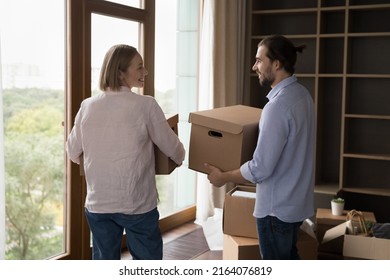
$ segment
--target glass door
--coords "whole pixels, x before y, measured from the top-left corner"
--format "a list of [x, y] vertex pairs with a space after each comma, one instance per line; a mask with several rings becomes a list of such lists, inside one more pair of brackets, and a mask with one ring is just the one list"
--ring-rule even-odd
[[[69, 88], [67, 133], [69, 133], [73, 125], [74, 119], [82, 101], [100, 91], [98, 86], [99, 82], [100, 69], [105, 55], [110, 47], [117, 44], [128, 44], [134, 46], [144, 58], [144, 65], [150, 71], [145, 82], [144, 91], [153, 86], [153, 56], [147, 55], [154, 46], [154, 41], [146, 38], [148, 34], [154, 34], [154, 0], [137, 1], [130, 1], [128, 5], [119, 4], [112, 1], [84, 0], [68, 0], [70, 4], [69, 25], [70, 48], [69, 57]], [[71, 191], [72, 203], [71, 203], [73, 226], [71, 230], [71, 246], [77, 248], [72, 252], [76, 252], [68, 258], [91, 259], [91, 248], [90, 231], [84, 213], [84, 204], [86, 193], [86, 185], [84, 177], [80, 176], [79, 166], [68, 161], [68, 168], [69, 184]], [[148, 45], [144, 45], [147, 40]]]
[[67, 247], [66, 243], [67, 221], [65, 192], [66, 194], [64, 155], [64, 117], [65, 83], [64, 75], [65, 49], [64, 31], [65, 27], [65, 0], [38, 0], [34, 1], [2, 0], [0, 4], [1, 38], [0, 56], [2, 85], [0, 89], [0, 96], [3, 100], [3, 105], [0, 109], [3, 119], [2, 128], [4, 143], [1, 143], [4, 153], [4, 167], [0, 171], [4, 182], [0, 186], [1, 197], [5, 198], [5, 207], [0, 225], [1, 245], [0, 256], [8, 260], [45, 259], [65, 253]]
[[117, 44], [125, 44], [133, 46], [141, 53], [140, 46], [140, 33], [141, 25], [139, 22], [122, 19], [117, 18], [93, 13], [91, 19], [91, 96], [95, 93], [99, 92], [99, 76], [104, 57], [109, 48]]

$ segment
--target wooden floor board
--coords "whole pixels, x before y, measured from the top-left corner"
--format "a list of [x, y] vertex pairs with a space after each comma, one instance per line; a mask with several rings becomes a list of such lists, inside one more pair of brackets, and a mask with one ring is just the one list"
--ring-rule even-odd
[[[163, 238], [164, 247], [166, 250], [164, 255], [164, 259], [175, 259], [179, 260], [186, 259], [190, 256], [194, 256], [190, 259], [199, 260], [222, 260], [222, 251], [211, 251], [203, 248], [205, 247], [200, 248], [196, 251], [193, 247], [205, 242], [205, 239], [202, 230], [195, 231], [203, 227], [192, 222], [190, 222], [169, 231], [163, 234], [162, 238]], [[131, 255], [125, 250], [122, 255], [122, 259], [131, 259]]]

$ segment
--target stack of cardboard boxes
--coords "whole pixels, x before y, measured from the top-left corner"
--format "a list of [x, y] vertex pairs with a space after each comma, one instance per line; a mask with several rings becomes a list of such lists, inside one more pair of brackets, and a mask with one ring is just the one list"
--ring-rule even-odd
[[261, 259], [259, 248], [259, 242], [257, 238], [256, 221], [253, 215], [255, 200], [255, 194], [256, 190], [255, 186], [237, 186], [227, 193], [225, 197], [223, 213], [223, 231], [224, 235], [223, 250], [223, 260], [250, 260]]
[[[261, 259], [259, 251], [259, 242], [256, 227], [256, 220], [253, 216], [255, 201], [255, 196], [250, 194], [255, 194], [255, 188], [250, 186], [237, 186], [226, 194], [225, 200], [223, 220], [224, 244], [223, 255], [223, 259], [249, 260], [250, 259]], [[297, 246], [301, 259], [312, 260], [317, 258], [317, 249], [318, 245], [314, 230], [314, 225], [311, 221], [306, 220], [301, 227], [298, 239]]]

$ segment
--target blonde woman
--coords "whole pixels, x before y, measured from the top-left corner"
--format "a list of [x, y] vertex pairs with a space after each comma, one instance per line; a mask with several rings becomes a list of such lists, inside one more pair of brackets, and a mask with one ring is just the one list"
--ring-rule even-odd
[[75, 163], [80, 164], [80, 157], [83, 153], [85, 175], [87, 183], [87, 195], [85, 203], [85, 212], [93, 237], [93, 259], [121, 259], [121, 241], [124, 230], [126, 233], [127, 245], [133, 259], [162, 259], [162, 241], [159, 225], [159, 213], [157, 209], [157, 195], [154, 162], [154, 144], [177, 164], [181, 166], [185, 153], [183, 145], [167, 123], [164, 113], [153, 97], [140, 95], [131, 91], [133, 87], [141, 88], [148, 73], [143, 64], [143, 59], [135, 48], [127, 45], [115, 45], [109, 49], [104, 58], [100, 78], [100, 87], [102, 93], [84, 100], [76, 116], [74, 126], [67, 140], [66, 147], [69, 158]]

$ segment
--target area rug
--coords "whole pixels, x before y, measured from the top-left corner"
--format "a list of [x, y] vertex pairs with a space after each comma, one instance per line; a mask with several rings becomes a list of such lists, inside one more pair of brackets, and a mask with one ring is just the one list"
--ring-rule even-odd
[[198, 228], [193, 231], [182, 236], [165, 244], [163, 248], [163, 260], [188, 260], [193, 259], [206, 252], [209, 251], [209, 247], [205, 238], [202, 228]]

